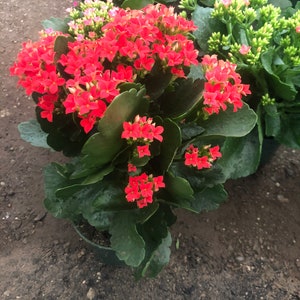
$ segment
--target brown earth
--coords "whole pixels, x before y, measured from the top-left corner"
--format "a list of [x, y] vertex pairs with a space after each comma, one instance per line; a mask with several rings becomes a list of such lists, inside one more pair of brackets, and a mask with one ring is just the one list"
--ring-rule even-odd
[[229, 195], [228, 201], [217, 210], [198, 215], [178, 210], [178, 222], [171, 228], [173, 239], [171, 262], [156, 279], [146, 279], [136, 282], [130, 269], [101, 264], [83, 241], [78, 238], [71, 225], [67, 221], [55, 219], [43, 209], [43, 189], [42, 168], [52, 160], [62, 159], [60, 154], [33, 147], [21, 140], [17, 128], [18, 123], [34, 117], [33, 103], [22, 91], [16, 88], [16, 79], [9, 77], [8, 67], [13, 63], [22, 42], [28, 39], [37, 39], [37, 33], [41, 28], [41, 21], [52, 16], [65, 16], [65, 8], [71, 6], [71, 1], [0, 0], [0, 23], [1, 29], [0, 52], [1, 61], [0, 118], [1, 163], [0, 186], [0, 299], [48, 299], [185, 299], [300, 299], [300, 151], [280, 147], [274, 157], [254, 175], [226, 184]]

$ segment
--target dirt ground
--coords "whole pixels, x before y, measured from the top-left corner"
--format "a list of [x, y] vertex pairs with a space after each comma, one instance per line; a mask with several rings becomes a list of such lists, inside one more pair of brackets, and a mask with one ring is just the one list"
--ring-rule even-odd
[[[170, 299], [174, 300], [189, 299], [284, 299], [300, 300], [300, 152], [282, 147], [278, 149], [275, 157], [254, 175], [247, 178], [228, 183], [229, 200], [217, 210], [199, 215], [178, 211], [178, 221], [172, 228], [173, 241], [171, 262], [156, 279], [146, 279], [136, 282], [130, 269], [104, 265], [97, 261], [92, 252], [78, 237], [71, 226], [66, 221], [55, 219], [44, 211], [43, 204], [43, 187], [42, 168], [53, 159], [62, 159], [60, 154], [33, 147], [20, 140], [16, 124], [34, 117], [32, 101], [20, 89], [16, 89], [16, 79], [8, 76], [8, 68], [14, 60], [22, 42], [28, 39], [37, 39], [37, 33], [41, 28], [40, 22], [47, 17], [65, 15], [65, 8], [71, 6], [71, 1], [0, 0], [0, 24], [1, 28], [0, 51], [1, 62], [0, 83], [0, 155], [1, 159], [0, 188], [0, 299], [50, 300], [55, 299]], [[179, 240], [179, 250], [174, 246]]]

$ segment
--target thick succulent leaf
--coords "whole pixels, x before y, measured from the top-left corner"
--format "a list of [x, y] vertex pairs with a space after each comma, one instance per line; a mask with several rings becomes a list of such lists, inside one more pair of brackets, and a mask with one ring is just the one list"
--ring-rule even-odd
[[294, 113], [296, 114], [282, 114], [281, 117], [281, 125], [280, 132], [275, 137], [279, 142], [289, 147], [297, 149], [300, 149], [300, 114]]
[[163, 137], [163, 141], [161, 145], [161, 153], [159, 157], [161, 171], [164, 171], [168, 169], [172, 162], [174, 157], [176, 154], [178, 147], [180, 147], [181, 143], [181, 133], [180, 129], [177, 124], [170, 119], [165, 119], [163, 123], [164, 130]]
[[208, 119], [201, 122], [198, 124], [205, 129], [204, 136], [215, 135], [230, 137], [241, 137], [246, 135], [253, 129], [256, 124], [257, 120], [257, 116], [255, 112], [245, 103], [244, 103], [243, 107], [234, 113], [230, 107], [225, 111], [220, 111], [219, 114], [215, 114], [211, 115]]
[[109, 230], [109, 232], [111, 235], [111, 246], [116, 252], [117, 257], [128, 265], [130, 266], [137, 267], [141, 264], [145, 256], [145, 243], [143, 239], [137, 230], [136, 225], [136, 221], [134, 217], [130, 213], [125, 211], [126, 212], [120, 212], [114, 216], [114, 218]]
[[170, 252], [169, 248], [171, 243], [171, 238], [169, 235], [168, 228], [169, 224], [167, 220], [169, 219], [170, 211], [169, 206], [160, 205], [158, 210], [146, 222], [139, 226], [138, 225], [138, 230], [144, 240], [146, 245], [146, 249], [145, 258], [142, 263], [139, 267], [136, 272], [136, 277], [153, 277], [159, 273], [164, 266], [164, 265], [168, 263], [169, 259]]
[[[280, 78], [276, 73], [274, 69], [274, 62], [277, 58], [277, 55], [274, 49], [270, 49], [269, 51], [264, 52], [261, 56], [261, 61], [263, 66], [265, 70], [269, 76], [267, 76], [268, 86], [269, 84], [269, 89], [273, 91], [271, 92], [276, 95], [276, 96], [289, 101], [294, 99], [297, 93], [297, 91], [292, 81], [289, 82], [283, 81]], [[282, 73], [281, 71], [279, 72]], [[282, 74], [280, 75], [283, 76]]]
[[204, 128], [195, 123], [185, 123], [181, 125], [181, 128], [182, 140], [189, 140], [198, 136], [202, 134], [205, 130]]
[[195, 193], [195, 201], [193, 201], [192, 205], [195, 211], [199, 213], [203, 211], [208, 211], [213, 210], [218, 208], [220, 204], [224, 202], [227, 198], [227, 193], [221, 184], [211, 187], [207, 187], [200, 191]]
[[203, 51], [207, 53], [208, 51], [208, 46], [207, 42], [212, 33], [216, 31], [221, 31], [222, 26], [219, 22], [214, 19], [211, 18], [211, 12], [214, 10], [211, 8], [198, 6], [197, 5], [195, 10], [192, 14], [192, 19], [197, 27], [198, 27], [196, 31], [193, 33], [196, 39], [198, 44]]
[[63, 33], [67, 33], [69, 28], [68, 23], [71, 20], [68, 18], [63, 19], [57, 18], [52, 17], [52, 18], [43, 21], [42, 24], [45, 30], [46, 29], [51, 29], [55, 31], [59, 31]]
[[173, 76], [170, 72], [165, 72], [159, 64], [155, 64], [152, 69], [150, 73], [146, 76], [145, 80], [145, 84], [147, 92], [147, 95], [152, 99], [150, 100], [155, 100], [161, 96], [169, 85], [171, 80]]
[[108, 166], [103, 168], [95, 173], [90, 175], [86, 177], [82, 183], [83, 185], [87, 185], [96, 183], [102, 180], [103, 178], [114, 170], [113, 166], [109, 165]]
[[269, 136], [273, 136], [273, 137], [279, 134], [281, 126], [281, 121], [280, 114], [277, 109], [277, 106], [275, 105], [264, 105], [263, 108], [265, 112], [264, 116], [265, 130], [265, 135], [271, 137]]
[[127, 8], [134, 9], [140, 9], [148, 5], [148, 4], [152, 4], [155, 2], [152, 0], [126, 0], [122, 3], [121, 7], [125, 9]]
[[187, 79], [181, 79], [177, 82], [178, 86], [174, 82], [174, 90], [169, 93], [165, 93], [163, 97], [160, 98], [161, 104], [161, 110], [164, 112], [165, 116], [169, 117], [173, 119], [181, 119], [188, 115], [191, 110], [201, 101], [204, 87], [204, 80], [199, 79], [195, 81], [191, 78]]
[[131, 91], [126, 91], [116, 97], [112, 103], [108, 107], [103, 118], [99, 121], [98, 128], [98, 132], [90, 137], [83, 147], [82, 151], [83, 155], [82, 162], [85, 169], [93, 169], [96, 167], [100, 167], [110, 162], [124, 146], [125, 141], [121, 139], [121, 136], [123, 128], [123, 122], [128, 121], [132, 121], [137, 114], [143, 115], [148, 111], [149, 101], [144, 97], [145, 93], [145, 89], [138, 92], [134, 89], [129, 90]]
[[[58, 218], [71, 217], [66, 213], [65, 206], [65, 202], [63, 198], [58, 198], [55, 193], [57, 189], [65, 187], [70, 184], [68, 177], [64, 173], [64, 167], [56, 163], [52, 163], [45, 167], [44, 172], [44, 177], [45, 197], [44, 204], [47, 210], [53, 215]], [[77, 213], [76, 209], [73, 210], [75, 211], [71, 213], [72, 215]]]
[[261, 143], [258, 132], [257, 127], [255, 127], [249, 134], [243, 137], [230, 137], [226, 139], [221, 149], [222, 157], [217, 161], [217, 165], [221, 166], [223, 173], [227, 179], [235, 179], [248, 176], [251, 174], [255, 173], [259, 165], [261, 153]]
[[198, 191], [203, 189], [208, 186], [213, 186], [222, 183], [226, 181], [222, 168], [215, 163], [210, 169], [206, 169], [198, 170], [194, 167], [184, 165], [184, 161], [180, 161], [172, 164], [170, 168], [170, 172], [172, 173], [174, 177], [179, 177], [183, 178], [188, 181], [191, 187], [194, 191]]
[[29, 121], [23, 122], [18, 125], [18, 129], [20, 133], [21, 138], [25, 141], [30, 143], [32, 145], [38, 147], [47, 148], [47, 149], [51, 148], [47, 143], [47, 136], [49, 135], [42, 130], [40, 125], [37, 120], [34, 119]]
[[[47, 134], [47, 144], [53, 149], [57, 151], [63, 151], [64, 156], [75, 156], [79, 154], [81, 150], [83, 145], [88, 137], [84, 132], [80, 125], [76, 122], [79, 120], [74, 119], [71, 114], [67, 115], [63, 114], [55, 115], [53, 117], [53, 122], [50, 122], [46, 119], [41, 118], [40, 114], [41, 110], [39, 107], [36, 107], [36, 116], [41, 128]], [[38, 97], [35, 93], [35, 98]]]
[[170, 196], [168, 200], [172, 203], [174, 203], [174, 206], [180, 207], [188, 209], [191, 209], [191, 202], [193, 201], [194, 197], [194, 192], [191, 186], [188, 181], [185, 178], [181, 177], [177, 177], [172, 174], [173, 173], [168, 172], [164, 177], [164, 181], [166, 185], [165, 189], [169, 194]]
[[57, 61], [60, 57], [63, 54], [67, 54], [69, 50], [68, 45], [69, 42], [73, 40], [73, 38], [64, 36], [59, 36], [55, 39], [54, 50], [56, 54], [55, 55], [55, 60]]
[[168, 233], [167, 237], [163, 238], [161, 242], [158, 246], [155, 251], [152, 252], [152, 254], [150, 258], [147, 262], [142, 271], [142, 276], [145, 277], [156, 277], [167, 264], [169, 263], [171, 251], [170, 248], [172, 241], [171, 235], [168, 231]]

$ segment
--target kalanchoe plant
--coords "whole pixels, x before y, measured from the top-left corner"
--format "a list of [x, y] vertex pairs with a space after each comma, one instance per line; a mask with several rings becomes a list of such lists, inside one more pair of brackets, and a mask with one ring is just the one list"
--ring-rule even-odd
[[300, 15], [299, 4], [293, 6], [290, 1], [244, 0], [219, 0], [213, 1], [212, 8], [198, 5], [197, 1], [188, 1], [182, 0], [180, 6], [191, 14], [191, 18], [199, 28], [194, 33], [199, 46], [204, 52], [210, 54], [215, 54], [221, 59], [228, 60], [237, 65], [237, 71], [241, 74], [243, 81], [249, 83], [252, 93], [247, 99], [247, 103], [255, 110], [258, 116], [258, 121], [257, 125], [250, 134], [240, 139], [240, 146], [244, 145], [249, 150], [249, 142], [256, 145], [248, 155], [252, 161], [254, 172], [258, 165], [263, 141], [267, 138], [272, 138], [287, 146], [299, 149], [300, 145], [300, 96], [299, 92], [300, 86], [299, 76], [300, 72]]
[[234, 63], [207, 55], [200, 57], [191, 35], [197, 28], [194, 23], [174, 13], [174, 9], [160, 4], [152, 4], [140, 9], [122, 9], [105, 2], [88, 0], [69, 10], [69, 18], [64, 21], [53, 18], [45, 23], [51, 27], [42, 32], [38, 42], [25, 42], [10, 73], [19, 77], [19, 83], [36, 102], [37, 121], [23, 122], [20, 127], [22, 137], [35, 145], [46, 144], [72, 158], [67, 164], [52, 163], [45, 168], [45, 206], [55, 217], [68, 219], [75, 223], [85, 221], [97, 229], [109, 231], [111, 246], [120, 260], [135, 268], [138, 276], [155, 276], [169, 261], [171, 239], [169, 228], [175, 221], [175, 208], [182, 208], [195, 212], [217, 208], [227, 195], [222, 184], [229, 178], [243, 176], [247, 170], [236, 166], [244, 163], [245, 156], [238, 153], [232, 140], [247, 135], [256, 124], [256, 114], [241, 99], [250, 94], [249, 85], [243, 83]]

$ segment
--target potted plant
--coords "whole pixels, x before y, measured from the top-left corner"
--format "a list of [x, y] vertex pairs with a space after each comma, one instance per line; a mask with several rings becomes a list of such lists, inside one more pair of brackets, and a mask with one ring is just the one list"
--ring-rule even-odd
[[22, 123], [19, 127], [22, 137], [36, 146], [48, 146], [70, 158], [66, 164], [50, 163], [45, 169], [45, 208], [56, 217], [68, 219], [77, 225], [88, 224], [96, 231], [106, 231], [110, 238], [110, 246], [120, 260], [136, 269], [137, 276], [156, 276], [169, 261], [171, 240], [169, 228], [176, 220], [175, 211], [180, 208], [196, 212], [217, 208], [225, 199], [227, 195], [223, 185], [228, 178], [244, 176], [252, 171], [237, 165], [246, 165], [247, 157], [235, 150], [235, 144], [227, 141], [248, 135], [256, 125], [257, 115], [242, 99], [250, 94], [249, 85], [243, 83], [240, 75], [236, 71], [236, 65], [226, 60], [220, 60], [214, 55], [199, 56], [192, 34], [197, 28], [192, 21], [176, 14], [173, 8], [160, 4], [152, 4], [136, 9], [117, 7], [111, 2], [85, 0], [69, 10], [69, 17], [63, 20], [53, 18], [44, 23], [46, 28], [38, 41], [24, 43], [15, 63], [11, 68], [11, 74], [19, 77], [19, 83], [36, 102], [36, 120]]
[[299, 54], [300, 42], [300, 10], [299, 1], [295, 1], [249, 0], [230, 0], [200, 1], [200, 5], [195, 1], [182, 0], [179, 5], [190, 17], [198, 27], [194, 34], [198, 44], [205, 53], [215, 54], [221, 59], [228, 60], [237, 65], [237, 71], [241, 74], [243, 81], [250, 84], [252, 94], [247, 98], [247, 102], [255, 111], [258, 117], [257, 126], [247, 135], [235, 142], [241, 149], [245, 146], [249, 151], [249, 142], [252, 146], [252, 151], [248, 152], [249, 164], [253, 165], [254, 171], [259, 164], [263, 144], [269, 142], [285, 145], [296, 149], [300, 149], [300, 135], [299, 131], [300, 123], [300, 83], [299, 79], [300, 71], [300, 58]]

